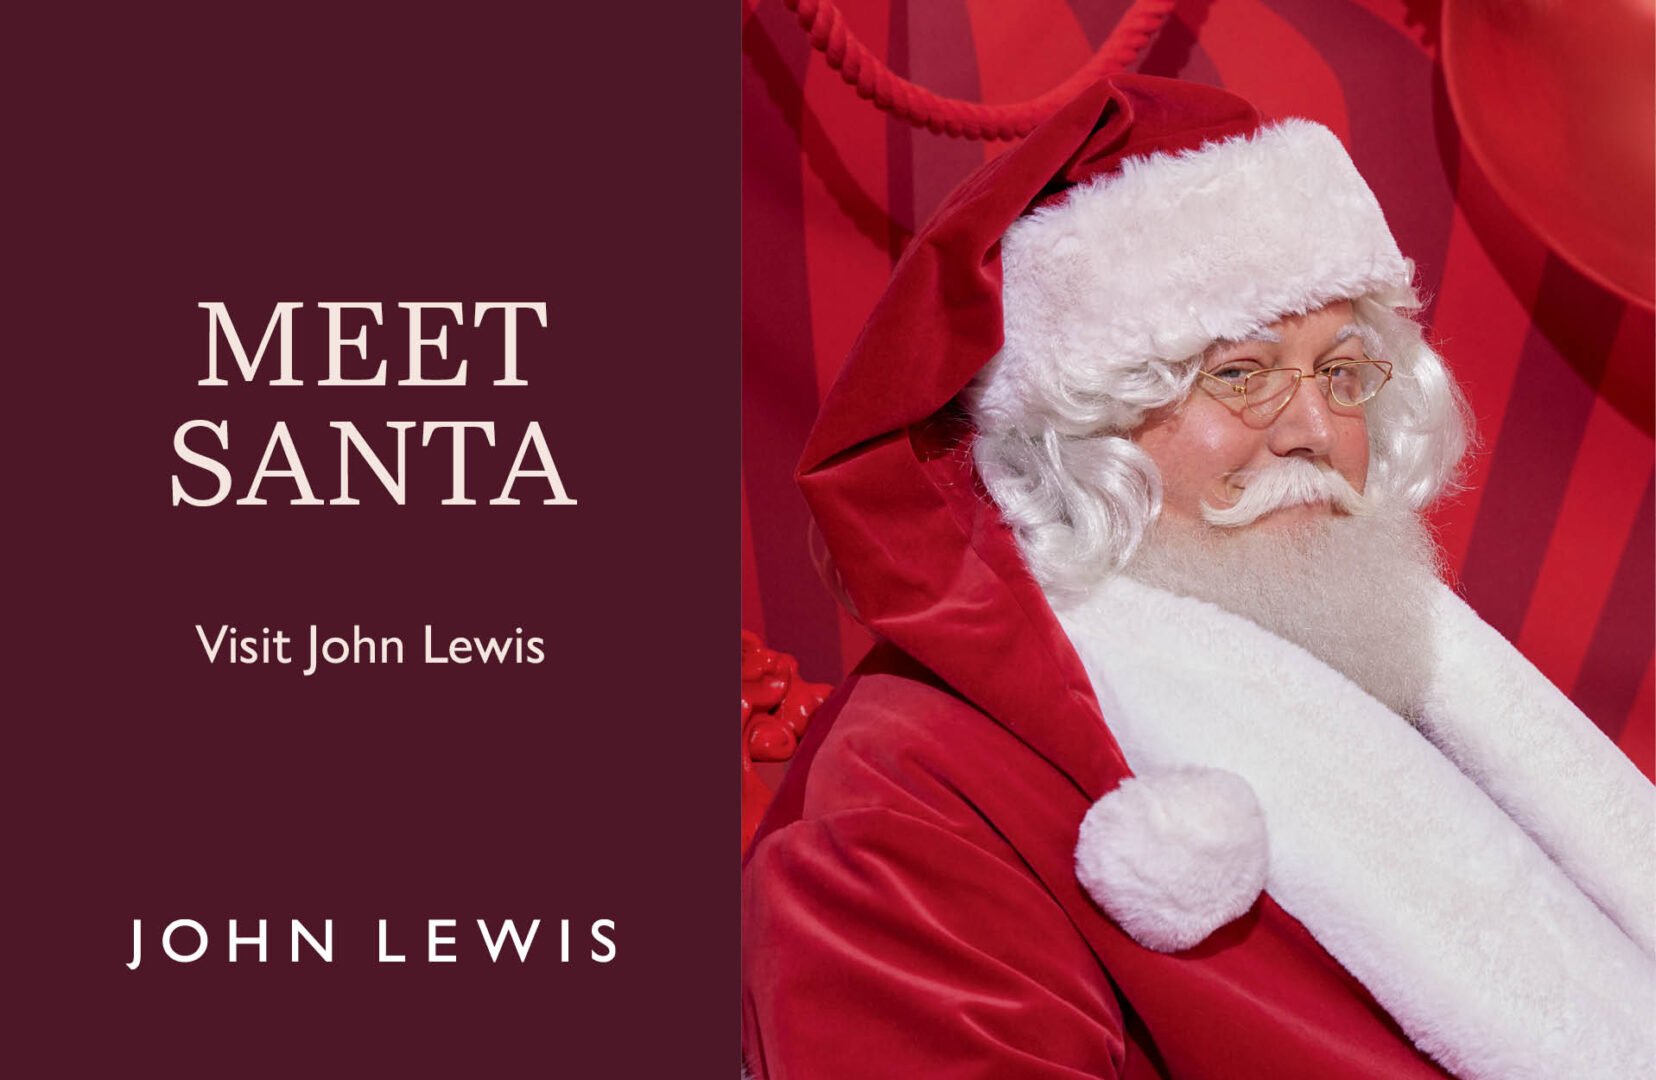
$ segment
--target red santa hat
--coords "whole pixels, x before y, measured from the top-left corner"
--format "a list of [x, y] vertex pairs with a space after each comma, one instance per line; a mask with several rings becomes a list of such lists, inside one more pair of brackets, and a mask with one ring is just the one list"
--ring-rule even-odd
[[1219, 88], [1149, 76], [1117, 75], [1098, 84], [956, 189], [910, 245], [817, 421], [800, 464], [807, 495], [823, 465], [854, 446], [928, 420], [979, 376], [975, 412], [1001, 416], [1028, 400], [1031, 385], [1063, 367], [1068, 373], [1146, 367], [1189, 357], [1215, 339], [1244, 336], [1277, 320], [1343, 298], [1373, 296], [1393, 304], [1410, 304], [1411, 263], [1400, 254], [1376, 200], [1332, 132], [1307, 120], [1265, 123], [1247, 101]]
[[[1177, 130], [1161, 130], [1140, 120], [1124, 153], [1012, 223], [1001, 242], [1005, 342], [977, 383], [973, 406], [980, 421], [1015, 420], [1043, 386], [1070, 385], [1107, 397], [1111, 386], [1143, 377], [1147, 368], [1192, 357], [1214, 341], [1244, 339], [1283, 317], [1311, 311], [1333, 301], [1368, 296], [1390, 306], [1413, 306], [1412, 265], [1400, 252], [1375, 198], [1332, 131], [1308, 120], [1291, 119], [1203, 140], [1192, 149], [1162, 149]], [[1127, 402], [1112, 425], [1121, 431], [1136, 425], [1139, 417]]]

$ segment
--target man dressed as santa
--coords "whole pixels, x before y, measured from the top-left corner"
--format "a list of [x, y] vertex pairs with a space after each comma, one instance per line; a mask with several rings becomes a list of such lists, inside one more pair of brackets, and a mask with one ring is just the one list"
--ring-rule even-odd
[[1656, 792], [1572, 704], [1443, 584], [1420, 513], [1453, 483], [1468, 435], [1454, 381], [1415, 323], [1412, 275], [1372, 194], [1331, 132], [1303, 120], [1264, 126], [1248, 103], [1211, 87], [1120, 75], [1098, 85], [958, 189], [906, 254], [822, 411], [800, 474], [847, 602], [881, 642], [819, 715], [744, 868], [744, 1059], [765, 1077], [1635, 1077], [1656, 1075]]

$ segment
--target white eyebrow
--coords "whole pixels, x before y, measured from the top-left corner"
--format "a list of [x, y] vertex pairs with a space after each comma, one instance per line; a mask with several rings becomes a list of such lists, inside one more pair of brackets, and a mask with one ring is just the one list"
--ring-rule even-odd
[[1282, 339], [1280, 334], [1267, 327], [1262, 328], [1246, 337], [1216, 339], [1199, 354], [1202, 358], [1209, 358], [1226, 349], [1261, 343], [1280, 344]]
[[1373, 327], [1354, 322], [1341, 327], [1335, 334], [1335, 347], [1353, 337], [1359, 338], [1368, 357], [1378, 357], [1385, 350], [1379, 334]]

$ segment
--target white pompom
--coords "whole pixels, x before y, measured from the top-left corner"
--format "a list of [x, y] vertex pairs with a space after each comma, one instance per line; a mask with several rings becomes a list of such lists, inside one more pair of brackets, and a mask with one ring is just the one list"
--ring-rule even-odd
[[1174, 952], [1194, 946], [1219, 927], [1246, 913], [1264, 887], [1268, 861], [1268, 842], [1262, 810], [1250, 785], [1234, 772], [1202, 767], [1187, 767], [1130, 778], [1095, 803], [1082, 822], [1076, 850], [1076, 875], [1099, 906], [1139, 944], [1159, 952]]

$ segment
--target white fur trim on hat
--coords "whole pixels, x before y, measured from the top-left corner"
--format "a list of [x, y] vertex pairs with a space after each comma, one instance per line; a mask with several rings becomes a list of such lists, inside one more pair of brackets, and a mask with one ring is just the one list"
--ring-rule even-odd
[[[1216, 340], [1241, 340], [1286, 316], [1311, 311], [1335, 300], [1371, 296], [1399, 305], [1411, 302], [1412, 265], [1401, 255], [1377, 201], [1334, 134], [1311, 121], [1294, 119], [1181, 154], [1158, 153], [1125, 160], [1120, 169], [1075, 187], [1062, 202], [1027, 214], [1008, 229], [1002, 241], [1004, 345], [978, 381], [974, 409], [979, 417], [1015, 421], [1030, 401], [1052, 399], [1035, 391], [1037, 386], [1118, 386], [1136, 371], [1194, 356]], [[1125, 401], [1123, 414], [1108, 421], [1122, 431], [1137, 425], [1140, 416]]]
[[1077, 877], [1101, 908], [1138, 943], [1155, 951], [1174, 952], [1196, 945], [1216, 929], [1247, 912], [1264, 887], [1268, 862], [1268, 843], [1262, 811], [1250, 784], [1232, 772], [1204, 767], [1183, 767], [1130, 778], [1095, 803], [1082, 822], [1075, 855]]

